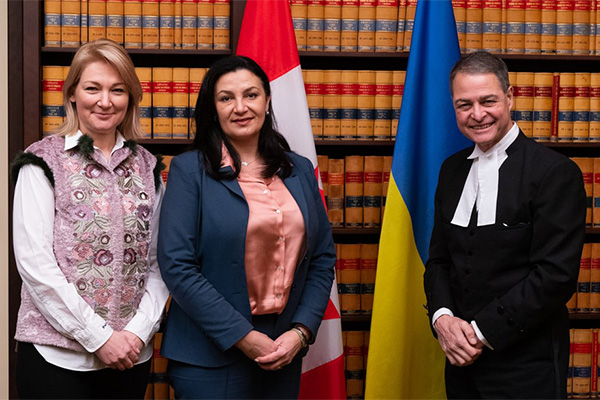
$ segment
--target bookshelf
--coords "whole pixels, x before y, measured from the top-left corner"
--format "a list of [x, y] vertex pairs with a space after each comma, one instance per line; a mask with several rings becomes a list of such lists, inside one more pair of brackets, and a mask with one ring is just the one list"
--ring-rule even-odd
[[[42, 65], [69, 65], [77, 48], [44, 47], [43, 1], [37, 1], [8, 2], [9, 14], [10, 50], [9, 57], [11, 82], [10, 137], [9, 151], [12, 159], [15, 154], [40, 138], [42, 128], [41, 115], [41, 87]], [[207, 67], [220, 58], [235, 53], [245, 4], [244, 0], [231, 0], [230, 50], [128, 49], [136, 67]], [[385, 71], [406, 70], [409, 52], [379, 52], [299, 51], [302, 69], [317, 69], [380, 70]], [[534, 72], [591, 72], [600, 71], [600, 56], [582, 55], [500, 54], [511, 71]], [[348, 155], [372, 155], [389, 156], [393, 154], [394, 140], [349, 140], [315, 139], [317, 153], [334, 158], [343, 158]], [[360, 243], [372, 244], [379, 242], [380, 228], [333, 228], [335, 243], [347, 244]], [[144, 139], [139, 142], [152, 152], [173, 155], [183, 152], [191, 144], [191, 139]], [[545, 143], [549, 147], [571, 157], [600, 157], [600, 143]], [[13, 335], [19, 301], [20, 280], [11, 258], [10, 279], [11, 284], [10, 301], [10, 330]], [[347, 330], [369, 330], [371, 315], [348, 315], [342, 317], [343, 328]], [[599, 327], [600, 314], [580, 313], [570, 315], [574, 327]], [[600, 242], [600, 228], [587, 228], [586, 242]], [[10, 390], [11, 398], [17, 398], [13, 377]], [[11, 374], [14, 369], [14, 352], [11, 352]]]

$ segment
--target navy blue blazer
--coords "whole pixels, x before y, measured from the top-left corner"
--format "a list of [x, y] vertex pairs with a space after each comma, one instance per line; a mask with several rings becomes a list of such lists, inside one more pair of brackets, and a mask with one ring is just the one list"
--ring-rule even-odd
[[[237, 180], [215, 180], [205, 172], [203, 156], [197, 151], [190, 151], [176, 157], [171, 162], [167, 188], [162, 205], [158, 243], [158, 260], [162, 276], [173, 297], [169, 311], [160, 354], [170, 359], [206, 367], [226, 366], [245, 355], [233, 345], [253, 329], [244, 264], [245, 246], [249, 208]], [[329, 222], [319, 191], [313, 167], [309, 160], [294, 153], [288, 153], [293, 165], [292, 174], [283, 181], [297, 203], [303, 216], [306, 230], [306, 251], [299, 259], [287, 305], [277, 319], [275, 334], [278, 336], [299, 322], [316, 334], [328, 303], [335, 270], [336, 254]]]

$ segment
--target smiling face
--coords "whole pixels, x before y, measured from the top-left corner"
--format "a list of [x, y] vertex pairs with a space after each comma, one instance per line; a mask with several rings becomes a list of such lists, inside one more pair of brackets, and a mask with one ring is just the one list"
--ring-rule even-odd
[[70, 97], [70, 101], [75, 103], [79, 124], [79, 129], [93, 138], [98, 135], [115, 135], [117, 126], [124, 120], [127, 111], [129, 100], [128, 90], [116, 69], [104, 62], [96, 61], [89, 64], [82, 72], [79, 81]]
[[454, 77], [452, 96], [458, 127], [465, 136], [476, 144], [481, 150], [486, 151], [501, 140], [511, 128], [511, 121], [510, 110], [513, 104], [513, 96], [512, 87], [508, 88], [507, 92], [503, 91], [497, 78], [493, 73], [479, 74], [471, 74], [459, 73]]
[[269, 106], [270, 99], [266, 94], [260, 79], [248, 70], [243, 69], [227, 73], [221, 76], [215, 84], [214, 99], [219, 123], [223, 131], [233, 144], [253, 144], [257, 145], [260, 132], [265, 120], [265, 116]]

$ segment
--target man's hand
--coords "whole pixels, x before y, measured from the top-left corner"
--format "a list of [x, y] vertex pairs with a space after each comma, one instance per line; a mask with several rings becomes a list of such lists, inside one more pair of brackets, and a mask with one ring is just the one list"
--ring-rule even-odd
[[302, 347], [300, 338], [296, 332], [290, 330], [285, 332], [273, 342], [278, 346], [275, 352], [256, 359], [262, 369], [269, 370], [277, 370], [291, 363]]
[[[122, 331], [115, 331], [106, 343], [99, 348], [95, 353], [100, 360], [109, 367], [113, 369], [125, 370], [133, 367], [136, 362], [138, 362], [140, 349], [136, 346], [132, 346], [130, 342], [131, 338], [128, 338], [128, 335]], [[128, 332], [127, 333], [132, 335], [138, 337]]]
[[459, 318], [448, 315], [443, 315], [437, 319], [434, 325], [441, 346], [451, 364], [457, 366], [466, 366], [471, 364], [481, 355], [484, 344], [478, 338], [471, 324]]
[[251, 359], [256, 361], [258, 357], [264, 356], [272, 353], [276, 351], [278, 346], [276, 345], [274, 341], [264, 334], [255, 330], [252, 330], [234, 345], [241, 350], [245, 355]]

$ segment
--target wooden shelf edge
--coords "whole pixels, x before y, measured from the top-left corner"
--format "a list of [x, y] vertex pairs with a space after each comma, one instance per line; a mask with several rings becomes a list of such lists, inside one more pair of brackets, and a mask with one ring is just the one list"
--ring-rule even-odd
[[600, 312], [598, 313], [569, 313], [569, 319], [574, 320], [593, 320], [600, 319]]
[[378, 228], [346, 228], [332, 227], [332, 231], [334, 235], [379, 235], [382, 229]]
[[[207, 50], [197, 49], [192, 49], [188, 50], [180, 49], [137, 49], [128, 48], [124, 49], [130, 54], [163, 55], [229, 55], [233, 52], [229, 49], [219, 50], [205, 49]], [[41, 47], [41, 53], [74, 53], [80, 48], [76, 47]]]

